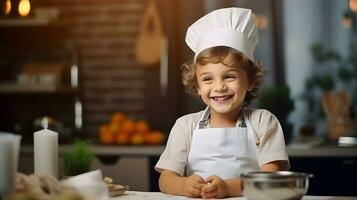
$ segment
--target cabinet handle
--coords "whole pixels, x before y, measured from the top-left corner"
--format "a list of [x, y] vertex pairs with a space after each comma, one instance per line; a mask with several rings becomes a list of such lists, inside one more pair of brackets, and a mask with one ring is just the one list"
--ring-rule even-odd
[[352, 159], [343, 159], [342, 161], [342, 165], [353, 165], [354, 164], [354, 160]]

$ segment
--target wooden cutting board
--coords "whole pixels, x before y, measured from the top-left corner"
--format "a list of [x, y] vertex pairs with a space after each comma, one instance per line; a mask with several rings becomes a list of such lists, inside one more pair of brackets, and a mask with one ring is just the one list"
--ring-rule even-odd
[[138, 38], [136, 43], [135, 54], [137, 61], [148, 66], [158, 63], [160, 61], [161, 47], [161, 41], [164, 36], [162, 28], [162, 24], [159, 13], [157, 5], [155, 0], [149, 0], [143, 17]]
[[328, 91], [324, 93], [322, 101], [324, 110], [327, 116], [328, 139], [332, 140], [336, 140], [342, 136], [348, 136], [355, 133], [355, 129], [351, 115], [351, 110], [350, 110], [352, 103], [351, 98], [348, 92], [344, 90], [339, 91]]

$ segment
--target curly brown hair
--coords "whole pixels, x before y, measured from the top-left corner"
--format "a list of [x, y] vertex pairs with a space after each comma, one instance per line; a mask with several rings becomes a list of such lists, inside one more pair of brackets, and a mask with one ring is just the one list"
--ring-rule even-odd
[[196, 65], [205, 65], [209, 63], [219, 63], [223, 62], [226, 57], [230, 54], [235, 58], [237, 62], [233, 62], [234, 64], [238, 63], [247, 73], [249, 82], [254, 84], [253, 90], [247, 92], [244, 102], [245, 102], [245, 105], [249, 105], [252, 100], [258, 96], [258, 91], [262, 84], [264, 80], [264, 76], [265, 72], [263, 65], [259, 62], [255, 61], [255, 63], [245, 56], [240, 52], [230, 47], [222, 46], [215, 46], [207, 49], [203, 51], [198, 55], [193, 63], [189, 64], [184, 64], [181, 66], [182, 72], [182, 82], [185, 87], [187, 93], [194, 95], [198, 95], [197, 89], [198, 85], [196, 74]]

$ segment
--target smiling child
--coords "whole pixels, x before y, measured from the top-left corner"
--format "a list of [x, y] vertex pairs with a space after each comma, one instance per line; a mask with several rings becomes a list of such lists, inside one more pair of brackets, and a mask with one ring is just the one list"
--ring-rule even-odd
[[208, 13], [189, 27], [186, 36], [186, 43], [195, 53], [193, 63], [183, 65], [183, 83], [190, 94], [199, 95], [207, 106], [205, 110], [183, 116], [177, 120], [170, 133], [166, 147], [154, 169], [161, 173], [159, 181], [160, 190], [165, 193], [191, 197], [212, 198], [221, 198], [235, 196], [242, 196], [240, 175], [244, 173], [254, 171], [272, 171], [287, 170], [289, 166], [282, 129], [278, 120], [272, 113], [266, 110], [248, 107], [251, 101], [256, 97], [263, 80], [264, 71], [262, 65], [255, 61], [253, 55], [254, 49], [258, 41], [258, 36], [251, 10], [240, 8], [224, 8]]

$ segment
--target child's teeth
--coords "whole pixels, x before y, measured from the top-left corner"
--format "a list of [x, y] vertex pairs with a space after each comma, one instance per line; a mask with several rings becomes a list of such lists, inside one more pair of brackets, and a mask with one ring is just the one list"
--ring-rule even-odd
[[229, 96], [226, 96], [222, 97], [215, 97], [214, 99], [217, 101], [223, 101], [229, 98], [227, 97]]

